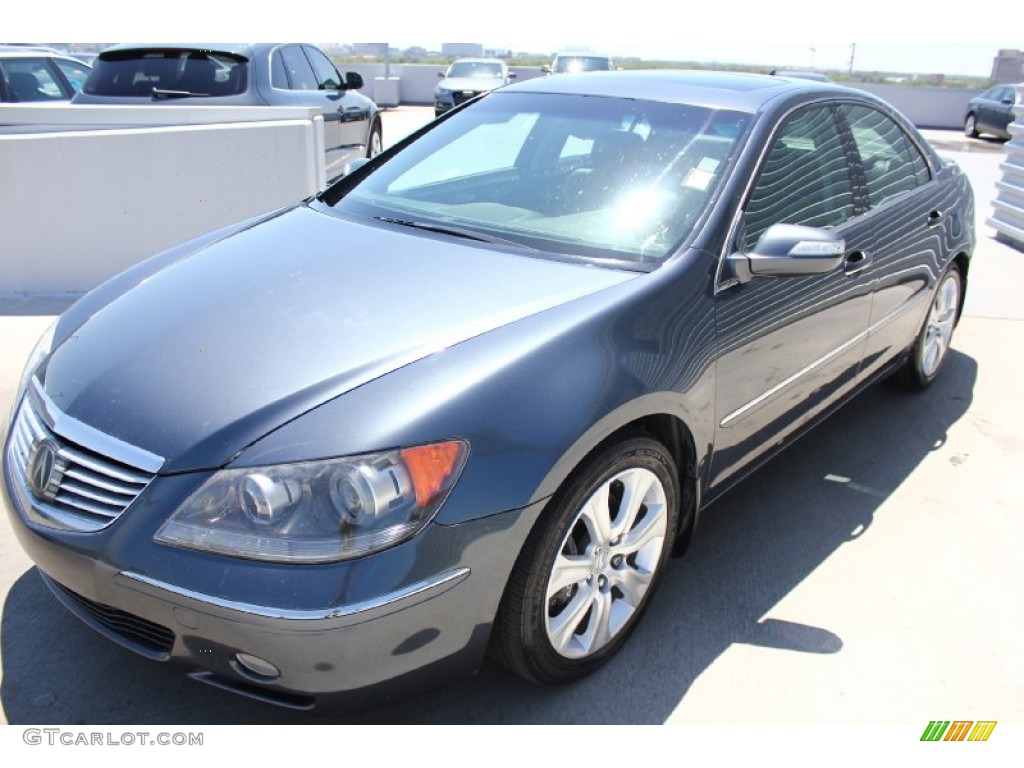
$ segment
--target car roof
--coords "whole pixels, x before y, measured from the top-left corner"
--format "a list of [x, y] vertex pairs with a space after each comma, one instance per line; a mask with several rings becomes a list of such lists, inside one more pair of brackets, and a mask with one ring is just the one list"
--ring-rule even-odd
[[75, 55], [49, 51], [50, 50], [23, 48], [6, 48], [0, 47], [0, 58], [7, 59], [21, 58], [46, 59], [59, 59], [74, 62], [88, 67], [90, 65], [85, 62], [78, 59]]
[[136, 44], [125, 43], [108, 47], [99, 53], [100, 59], [109, 54], [131, 51], [183, 50], [206, 51], [216, 53], [224, 53], [249, 59], [268, 49], [287, 44], [307, 44], [305, 43], [178, 43]]
[[503, 88], [502, 93], [524, 92], [613, 97], [671, 103], [687, 104], [754, 112], [779, 96], [803, 92], [829, 95], [864, 94], [849, 88], [828, 83], [758, 74], [696, 70], [662, 70], [658, 69], [568, 74], [550, 78], [535, 78]]

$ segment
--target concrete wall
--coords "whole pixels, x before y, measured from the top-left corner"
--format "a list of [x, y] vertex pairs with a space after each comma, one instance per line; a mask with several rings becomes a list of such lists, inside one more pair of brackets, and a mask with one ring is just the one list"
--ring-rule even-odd
[[[883, 98], [903, 113], [920, 128], [957, 129], [962, 127], [968, 100], [981, 91], [921, 87], [893, 84], [862, 84], [857, 87]], [[399, 90], [399, 103], [414, 105], [428, 105], [433, 103], [433, 91], [439, 80], [437, 72], [445, 68], [440, 65], [418, 65], [405, 64], [390, 66], [390, 77], [400, 77]], [[362, 92], [374, 99], [374, 78], [384, 76], [384, 64], [340, 65], [343, 70], [356, 71], [363, 75], [366, 85]], [[518, 82], [542, 76], [538, 67], [513, 67]]]
[[[315, 108], [112, 107], [0, 105], [0, 292], [70, 292], [87, 290], [146, 257], [196, 235], [274, 209], [317, 192], [324, 184], [323, 122]], [[24, 132], [34, 121], [46, 127], [46, 131]], [[154, 121], [191, 123], [177, 126], [150, 125]], [[64, 125], [80, 129], [53, 134]]]

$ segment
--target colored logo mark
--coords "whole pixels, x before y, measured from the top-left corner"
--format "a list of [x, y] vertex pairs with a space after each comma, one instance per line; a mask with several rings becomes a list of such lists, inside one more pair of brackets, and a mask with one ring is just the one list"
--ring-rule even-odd
[[920, 741], [987, 741], [998, 721], [930, 721], [921, 737]]

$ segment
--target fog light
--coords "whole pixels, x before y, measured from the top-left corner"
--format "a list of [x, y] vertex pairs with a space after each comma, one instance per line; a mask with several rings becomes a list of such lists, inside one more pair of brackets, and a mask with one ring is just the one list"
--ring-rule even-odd
[[256, 677], [261, 681], [268, 681], [276, 679], [280, 676], [280, 671], [271, 663], [258, 657], [244, 653], [235, 653], [234, 660], [241, 671]]

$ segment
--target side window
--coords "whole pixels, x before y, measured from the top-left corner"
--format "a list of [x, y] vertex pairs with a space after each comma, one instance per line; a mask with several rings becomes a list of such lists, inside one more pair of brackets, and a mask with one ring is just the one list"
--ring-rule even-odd
[[76, 62], [62, 59], [55, 59], [54, 61], [67, 79], [76, 93], [80, 91], [85, 81], [88, 77], [90, 70], [87, 66]]
[[12, 99], [16, 102], [30, 102], [68, 99], [73, 95], [66, 92], [49, 68], [45, 59], [25, 58], [16, 58], [4, 62], [4, 73]]
[[787, 119], [770, 147], [746, 205], [741, 249], [749, 251], [768, 227], [776, 223], [789, 223], [823, 228], [841, 225], [855, 214], [851, 176], [839, 129], [830, 108], [817, 106], [800, 110]]
[[340, 87], [342, 81], [336, 69], [329, 59], [321, 52], [314, 48], [304, 46], [303, 49], [313, 67], [319, 88], [326, 88], [334, 90]]
[[901, 128], [889, 117], [874, 109], [866, 106], [842, 105], [841, 110], [848, 123], [862, 162], [871, 207], [875, 207], [894, 197], [914, 189], [930, 180], [930, 173], [926, 161]]
[[306, 57], [298, 46], [286, 46], [279, 51], [281, 55], [288, 78], [288, 88], [292, 90], [318, 90], [318, 84], [314, 73]]
[[282, 51], [279, 49], [274, 52], [271, 64], [271, 84], [273, 88], [287, 90], [289, 87], [287, 75], [282, 55]]

